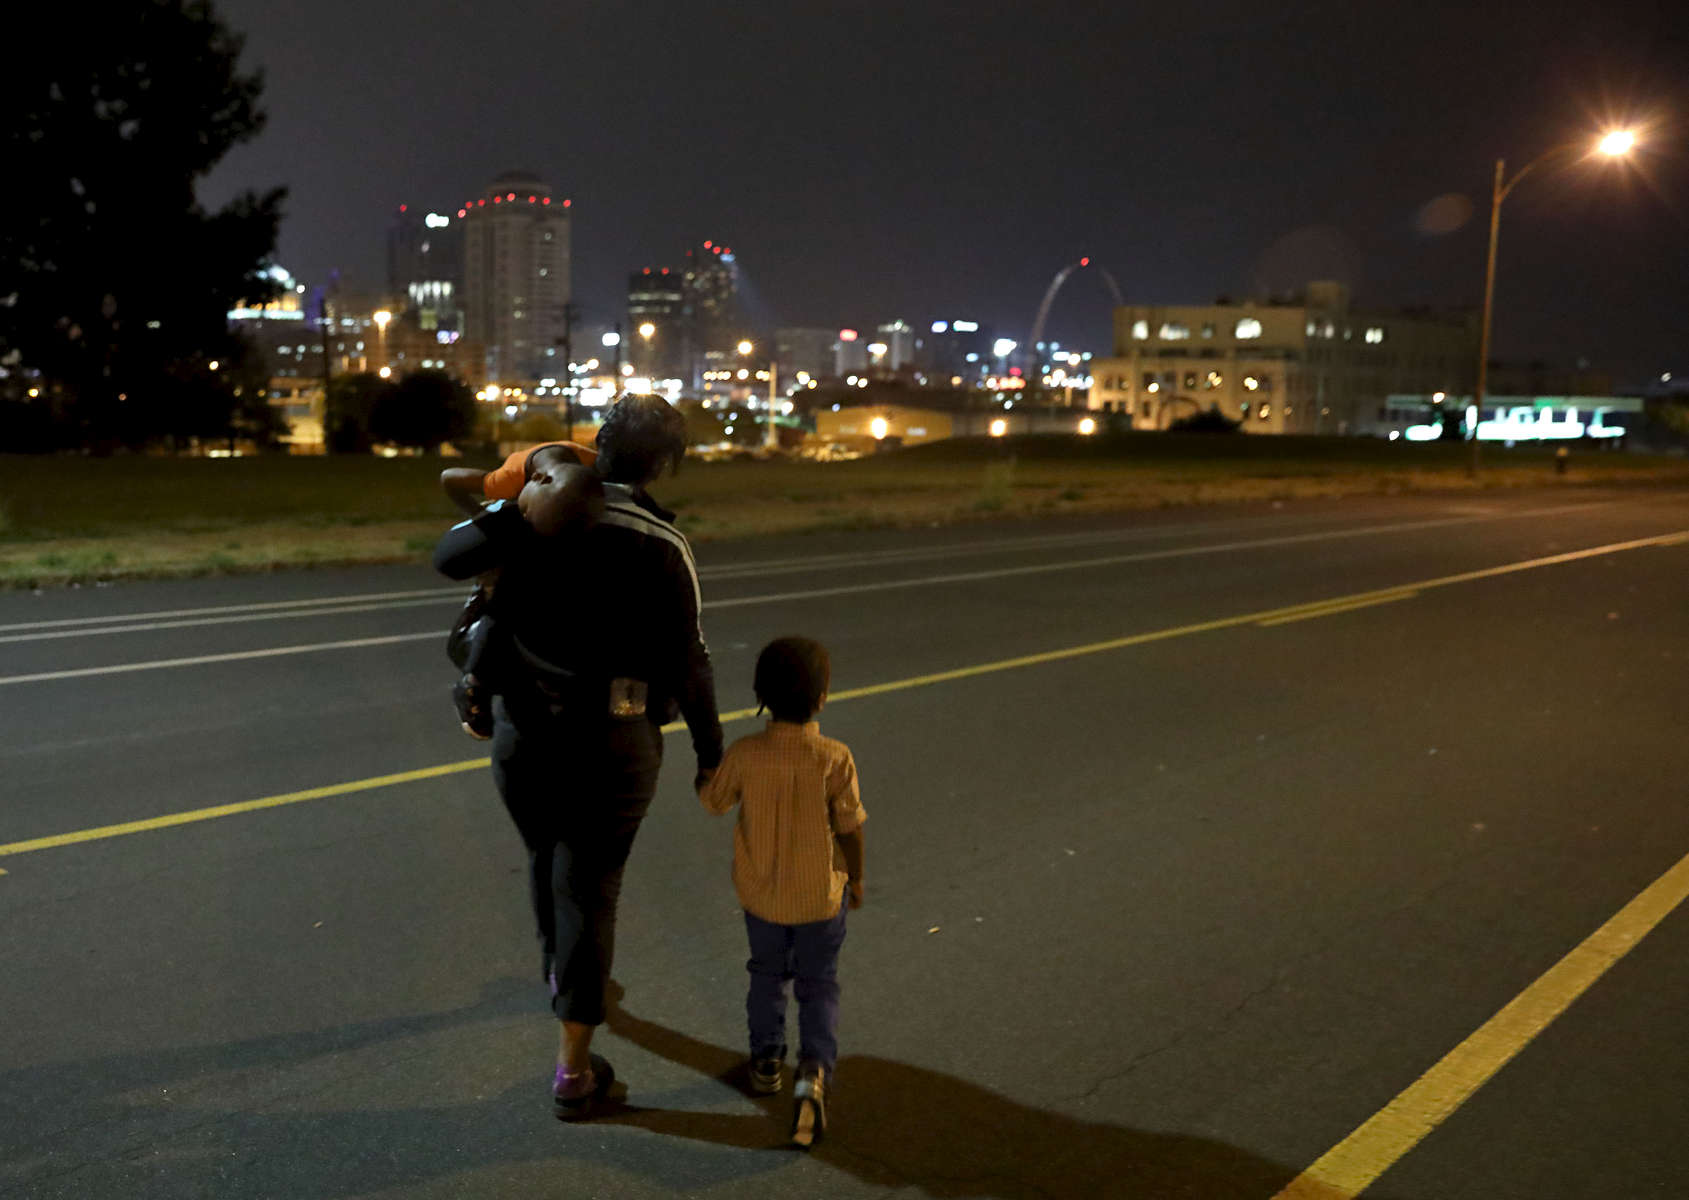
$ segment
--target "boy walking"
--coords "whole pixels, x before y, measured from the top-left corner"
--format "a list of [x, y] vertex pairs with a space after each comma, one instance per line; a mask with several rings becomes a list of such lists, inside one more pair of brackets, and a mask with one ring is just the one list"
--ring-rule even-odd
[[845, 936], [845, 912], [863, 904], [863, 810], [853, 756], [844, 743], [822, 736], [814, 717], [824, 705], [830, 680], [830, 659], [824, 647], [807, 638], [781, 637], [765, 647], [756, 660], [754, 693], [771, 716], [764, 731], [742, 738], [728, 748], [716, 773], [699, 789], [703, 807], [718, 816], [739, 805], [732, 874], [745, 917], [750, 950], [747, 1013], [750, 1043], [749, 1075], [753, 1091], [772, 1095], [781, 1089], [785, 1053], [786, 982], [793, 981], [799, 1012], [799, 1066], [795, 1077], [792, 1142], [806, 1147], [822, 1139], [826, 1124], [826, 1095], [837, 1059], [838, 955]]

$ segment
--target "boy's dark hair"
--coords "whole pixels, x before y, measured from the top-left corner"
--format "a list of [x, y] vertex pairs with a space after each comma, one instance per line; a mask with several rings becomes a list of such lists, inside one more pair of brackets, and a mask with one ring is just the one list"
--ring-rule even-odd
[[776, 720], [802, 724], [811, 719], [819, 709], [830, 684], [830, 658], [826, 649], [819, 643], [809, 638], [790, 636], [776, 639], [763, 648], [757, 659], [754, 677], [754, 692], [759, 701]]
[[567, 446], [556, 443], [549, 443], [539, 446], [530, 452], [524, 464], [525, 477], [531, 479], [536, 471], [554, 459], [558, 460], [556, 465], [560, 466], [580, 462], [573, 450]]
[[661, 397], [653, 395], [627, 395], [616, 403], [606, 416], [597, 436], [598, 470], [609, 481], [639, 485], [656, 478], [667, 468], [678, 470], [686, 448], [685, 420], [681, 413]]

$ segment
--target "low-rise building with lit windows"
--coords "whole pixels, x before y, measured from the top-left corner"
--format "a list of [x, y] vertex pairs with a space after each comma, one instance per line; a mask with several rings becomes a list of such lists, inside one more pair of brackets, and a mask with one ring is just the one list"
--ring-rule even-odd
[[1113, 355], [1090, 362], [1089, 408], [1129, 415], [1135, 429], [1162, 429], [1181, 417], [1215, 408], [1253, 433], [1384, 435], [1390, 427], [1387, 398], [1393, 394], [1470, 394], [1477, 353], [1477, 324], [1472, 314], [1412, 309], [1389, 312], [1353, 310], [1347, 286], [1330, 281], [1309, 283], [1304, 295], [1287, 301], [1220, 302], [1209, 306], [1133, 305], [1115, 309]]

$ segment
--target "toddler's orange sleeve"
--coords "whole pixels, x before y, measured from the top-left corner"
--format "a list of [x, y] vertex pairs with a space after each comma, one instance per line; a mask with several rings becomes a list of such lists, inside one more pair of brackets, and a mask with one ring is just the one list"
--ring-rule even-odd
[[532, 448], [525, 448], [511, 453], [500, 466], [486, 473], [483, 479], [483, 490], [488, 500], [515, 500], [526, 482], [526, 462]]
[[546, 446], [562, 446], [568, 448], [583, 465], [592, 466], [596, 463], [597, 451], [571, 442], [546, 442], [527, 447], [511, 453], [500, 466], [489, 472], [483, 477], [483, 490], [488, 500], [516, 500], [527, 480], [527, 464], [533, 453]]

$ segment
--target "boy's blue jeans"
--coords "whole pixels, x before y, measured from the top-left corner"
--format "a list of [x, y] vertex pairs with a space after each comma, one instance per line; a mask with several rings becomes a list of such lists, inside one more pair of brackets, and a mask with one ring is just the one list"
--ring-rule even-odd
[[842, 904], [838, 914], [827, 920], [795, 925], [772, 924], [746, 912], [745, 917], [751, 956], [747, 964], [750, 977], [746, 1006], [752, 1058], [784, 1057], [785, 1048], [786, 981], [793, 981], [799, 1011], [800, 1065], [820, 1067], [830, 1079], [838, 1054], [836, 1033], [840, 990], [836, 979], [838, 955], [846, 934], [846, 906]]

